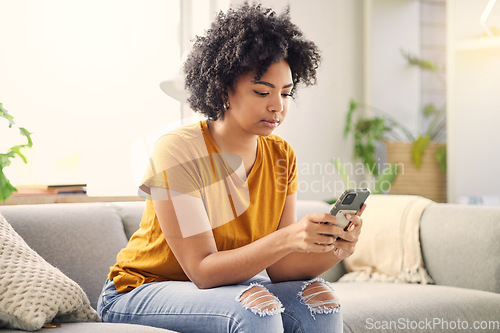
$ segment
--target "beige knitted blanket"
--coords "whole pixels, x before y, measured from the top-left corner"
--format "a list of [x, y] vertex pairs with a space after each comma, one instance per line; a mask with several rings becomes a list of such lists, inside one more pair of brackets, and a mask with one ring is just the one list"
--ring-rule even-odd
[[424, 210], [433, 201], [418, 196], [402, 195], [372, 195], [367, 201], [367, 207], [363, 214], [363, 227], [354, 254], [343, 261], [348, 273], [338, 280], [342, 282], [358, 281], [423, 283], [421, 284], [433, 283], [431, 279], [424, 268], [420, 245], [419, 232], [420, 219]]

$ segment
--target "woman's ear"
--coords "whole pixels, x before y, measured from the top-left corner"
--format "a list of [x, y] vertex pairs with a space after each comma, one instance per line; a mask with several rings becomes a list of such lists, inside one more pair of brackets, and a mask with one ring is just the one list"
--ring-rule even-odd
[[222, 93], [222, 101], [224, 109], [225, 110], [227, 110], [229, 108], [230, 104], [229, 98], [230, 92], [231, 91], [230, 87], [226, 87]]

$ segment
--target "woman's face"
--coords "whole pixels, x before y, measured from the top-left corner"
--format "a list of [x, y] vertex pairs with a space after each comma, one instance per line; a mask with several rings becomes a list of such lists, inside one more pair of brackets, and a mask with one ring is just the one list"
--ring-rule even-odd
[[261, 136], [269, 136], [284, 120], [289, 108], [291, 98], [290, 94], [293, 87], [291, 70], [287, 62], [283, 60], [269, 66], [267, 70], [257, 82], [255, 79], [255, 73], [246, 73], [239, 77], [235, 85], [234, 90], [230, 89], [228, 94], [230, 107], [225, 113], [224, 118], [224, 122], [238, 127], [246, 133]]

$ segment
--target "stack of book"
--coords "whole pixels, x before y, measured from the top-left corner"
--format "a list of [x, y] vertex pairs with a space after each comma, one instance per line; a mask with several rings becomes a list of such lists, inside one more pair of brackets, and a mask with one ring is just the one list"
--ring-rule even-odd
[[17, 186], [17, 192], [13, 192], [13, 196], [43, 195], [73, 194], [86, 194], [86, 184], [62, 184], [58, 185], [38, 186]]

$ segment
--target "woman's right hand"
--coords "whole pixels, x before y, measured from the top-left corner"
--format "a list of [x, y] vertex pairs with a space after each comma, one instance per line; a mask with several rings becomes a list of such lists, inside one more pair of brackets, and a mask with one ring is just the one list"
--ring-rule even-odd
[[291, 247], [290, 251], [303, 252], [315, 252], [319, 253], [328, 252], [334, 249], [337, 237], [342, 236], [344, 231], [341, 227], [336, 226], [337, 220], [335, 216], [325, 213], [312, 213], [308, 214], [298, 221], [286, 227], [287, 233], [287, 244]]

